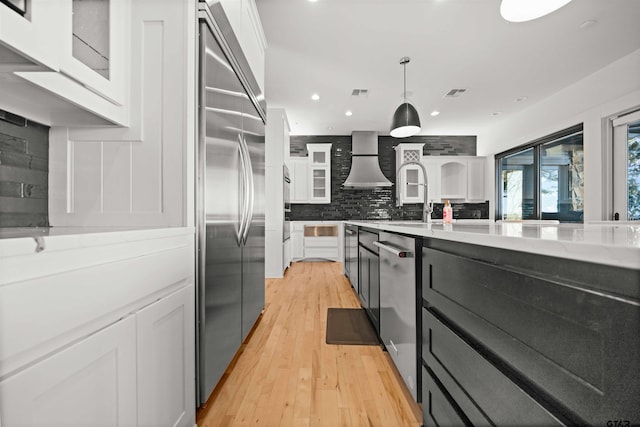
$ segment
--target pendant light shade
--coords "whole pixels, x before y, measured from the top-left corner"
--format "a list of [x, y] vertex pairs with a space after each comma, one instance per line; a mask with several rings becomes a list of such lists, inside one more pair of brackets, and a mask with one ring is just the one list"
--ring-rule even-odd
[[399, 138], [405, 138], [416, 134], [420, 132], [420, 121], [417, 110], [406, 100], [406, 64], [410, 61], [410, 57], [404, 57], [400, 60], [400, 64], [404, 66], [404, 88], [403, 93], [404, 103], [397, 108], [393, 116], [390, 134], [392, 137]]
[[393, 117], [390, 135], [396, 138], [402, 138], [414, 135], [420, 132], [420, 120], [416, 109], [409, 103], [405, 102], [398, 107], [395, 112]]

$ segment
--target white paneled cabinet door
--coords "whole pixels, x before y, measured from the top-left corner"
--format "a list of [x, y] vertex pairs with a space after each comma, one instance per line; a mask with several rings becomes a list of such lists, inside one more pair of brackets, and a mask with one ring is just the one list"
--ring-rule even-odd
[[136, 326], [134, 316], [129, 316], [94, 334], [0, 382], [0, 424], [4, 427], [18, 426], [22, 427], [45, 426], [88, 426], [93, 425], [116, 426], [136, 426]]
[[440, 169], [441, 161], [436, 158], [439, 156], [428, 156], [424, 158], [422, 163], [424, 164], [427, 172], [428, 188], [428, 195], [429, 201], [440, 203], [441, 199], [440, 180]]
[[308, 203], [308, 172], [309, 170], [307, 157], [301, 157], [299, 158], [291, 158], [289, 161], [291, 177], [291, 203]]
[[467, 165], [467, 201], [474, 202], [480, 202], [485, 200], [485, 176], [484, 172], [486, 159], [483, 156], [478, 158], [473, 158], [468, 160]]
[[193, 300], [193, 284], [160, 300], [137, 313], [138, 383], [138, 426], [194, 426], [193, 410], [195, 406], [194, 385], [194, 318], [193, 305], [189, 302]]

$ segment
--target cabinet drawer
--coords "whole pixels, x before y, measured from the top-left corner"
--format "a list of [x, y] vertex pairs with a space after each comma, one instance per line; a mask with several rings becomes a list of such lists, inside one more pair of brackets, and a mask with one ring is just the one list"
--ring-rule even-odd
[[640, 423], [640, 406], [637, 398], [640, 394], [640, 307], [636, 300], [607, 293], [600, 286], [608, 277], [632, 280], [633, 272], [623, 272], [588, 263], [571, 263], [567, 260], [493, 248], [468, 246], [464, 249], [447, 243], [427, 242], [427, 247], [423, 248], [423, 297], [429, 307], [471, 340], [480, 344], [491, 358], [502, 363], [501, 369], [552, 403], [555, 412], [578, 424], [606, 424], [607, 420], [622, 419]]
[[305, 248], [309, 247], [328, 248], [338, 248], [338, 237], [304, 237], [304, 242]]
[[359, 244], [365, 247], [375, 254], [378, 254], [378, 247], [374, 245], [374, 242], [378, 240], [379, 236], [378, 232], [372, 232], [361, 228], [359, 232]]
[[467, 426], [471, 425], [469, 421], [464, 415], [454, 402], [450, 400], [436, 383], [424, 366], [422, 368], [422, 393], [423, 425], [428, 426], [454, 427]]
[[562, 425], [562, 423], [552, 415], [523, 390], [509, 379], [426, 309], [422, 309], [422, 354], [425, 361], [473, 425], [485, 425], [489, 424], [509, 426], [520, 425]]
[[304, 247], [304, 258], [325, 258], [334, 259], [338, 257], [338, 248], [308, 247]]

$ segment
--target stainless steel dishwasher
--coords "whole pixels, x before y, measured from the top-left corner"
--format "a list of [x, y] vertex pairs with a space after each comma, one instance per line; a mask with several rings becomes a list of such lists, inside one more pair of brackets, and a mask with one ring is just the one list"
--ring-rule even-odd
[[416, 314], [416, 250], [415, 239], [385, 232], [380, 232], [378, 241], [374, 243], [379, 249], [380, 275], [380, 337], [414, 399], [417, 400], [417, 368], [418, 364], [417, 347]]

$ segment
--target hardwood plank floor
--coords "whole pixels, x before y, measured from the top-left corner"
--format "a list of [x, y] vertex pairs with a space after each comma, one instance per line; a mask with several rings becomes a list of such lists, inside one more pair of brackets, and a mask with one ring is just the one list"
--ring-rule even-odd
[[299, 262], [293, 264], [283, 279], [267, 279], [266, 284], [266, 304], [264, 313], [209, 400], [197, 413], [197, 424], [201, 427], [226, 426], [407, 426], [416, 427], [422, 425], [418, 405], [412, 402], [389, 357], [379, 346], [358, 346], [326, 345], [325, 340], [327, 307], [359, 307], [359, 301], [343, 274], [341, 264], [328, 262]]

